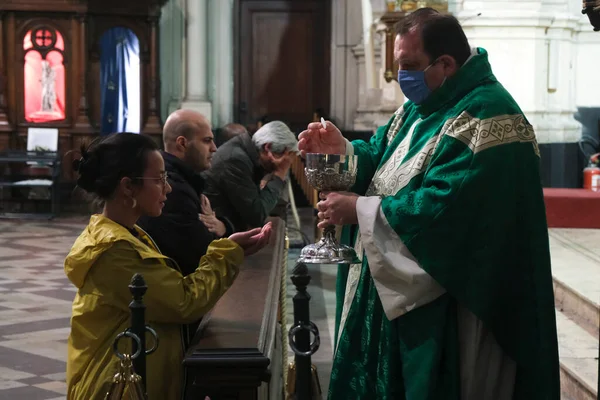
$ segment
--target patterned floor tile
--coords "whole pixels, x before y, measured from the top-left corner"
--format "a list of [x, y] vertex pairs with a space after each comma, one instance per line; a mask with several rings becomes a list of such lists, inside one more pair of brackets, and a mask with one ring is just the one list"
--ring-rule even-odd
[[[66, 367], [66, 346], [64, 347], [63, 360], [57, 360], [23, 351], [6, 347], [0, 345], [0, 365], [6, 366], [11, 365], [12, 369], [33, 374], [37, 376], [53, 374], [59, 373], [65, 371]], [[4, 379], [3, 378], [0, 374], [0, 379]]]
[[25, 385], [18, 382], [14, 382], [19, 386], [15, 387], [5, 390], [0, 390], [0, 400], [12, 400], [16, 399], [31, 400], [40, 400], [59, 399], [63, 400], [67, 397], [56, 397], [57, 394], [56, 391], [52, 391], [41, 388], [35, 387], [36, 386]]
[[0, 221], [0, 316], [0, 400], [17, 399], [36, 400], [65, 399], [66, 389], [65, 379], [67, 338], [69, 333], [71, 304], [75, 294], [64, 274], [63, 266], [64, 258], [86, 224], [76, 220], [72, 222], [59, 220], [48, 222], [22, 221]]

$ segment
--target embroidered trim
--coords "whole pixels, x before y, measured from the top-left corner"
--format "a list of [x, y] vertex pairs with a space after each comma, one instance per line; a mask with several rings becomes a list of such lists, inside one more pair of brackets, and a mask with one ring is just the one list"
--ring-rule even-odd
[[[437, 135], [423, 147], [421, 151], [404, 164], [403, 162], [408, 152], [413, 134], [416, 127], [421, 121], [419, 118], [411, 127], [409, 131], [387, 162], [382, 167], [378, 169], [365, 195], [367, 196], [380, 195], [389, 195], [386, 193], [393, 193], [394, 187], [404, 186], [420, 171], [413, 168], [424, 168], [428, 163], [436, 143], [429, 143], [437, 141]], [[342, 312], [338, 329], [338, 343], [344, 329], [347, 318], [355, 295], [363, 264], [361, 262], [350, 266], [347, 280]], [[354, 248], [356, 253], [362, 260], [365, 256], [360, 231], [358, 231]], [[392, 131], [397, 120], [395, 120], [390, 127]], [[395, 177], [394, 173], [399, 173]]]
[[387, 134], [387, 145], [389, 145], [393, 140], [398, 133], [403, 124], [403, 117], [405, 113], [404, 107], [402, 105], [394, 114], [395, 117], [391, 124]]
[[429, 140], [420, 150], [417, 154], [413, 155], [410, 159], [406, 160], [401, 149], [394, 154], [375, 175], [370, 186], [366, 193], [366, 197], [375, 195], [384, 196], [389, 196], [394, 195], [401, 189], [407, 185], [410, 180], [424, 171], [428, 165], [442, 135], [436, 135]]
[[533, 128], [526, 120], [522, 114], [502, 115], [486, 119], [479, 119], [472, 116], [465, 111], [461, 113], [458, 117], [448, 120], [444, 125], [442, 129], [442, 134], [453, 137], [467, 145], [475, 154], [481, 151], [500, 145], [518, 142], [525, 143], [529, 142], [532, 143], [535, 154], [540, 157], [539, 149]]

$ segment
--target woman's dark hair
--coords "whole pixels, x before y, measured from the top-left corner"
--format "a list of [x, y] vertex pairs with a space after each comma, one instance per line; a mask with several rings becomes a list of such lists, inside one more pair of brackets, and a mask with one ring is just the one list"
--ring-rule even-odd
[[96, 139], [88, 146], [83, 145], [81, 149], [81, 158], [73, 162], [73, 168], [79, 175], [77, 186], [102, 201], [110, 199], [123, 176], [133, 178], [142, 176], [146, 168], [148, 152], [159, 150], [158, 145], [149, 137], [144, 135], [124, 132], [126, 133], [116, 133]]

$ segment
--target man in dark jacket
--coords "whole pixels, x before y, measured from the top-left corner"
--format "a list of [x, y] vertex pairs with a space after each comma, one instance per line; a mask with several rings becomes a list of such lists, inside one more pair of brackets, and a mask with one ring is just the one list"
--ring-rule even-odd
[[[163, 137], [165, 151], [162, 153], [172, 192], [168, 194], [161, 217], [143, 217], [137, 222], [154, 240], [162, 253], [174, 259], [178, 264], [185, 276], [198, 268], [200, 258], [204, 255], [211, 241], [232, 234], [232, 229], [227, 227], [226, 223], [217, 219], [210, 208], [210, 202], [203, 196], [204, 180], [198, 173], [210, 168], [213, 154], [216, 150], [210, 124], [204, 116], [192, 110], [177, 110], [169, 116], [164, 126]], [[203, 215], [204, 222], [199, 218]]]
[[[273, 121], [261, 127], [252, 137], [248, 134], [240, 134], [220, 146], [213, 158], [212, 168], [203, 173], [206, 183], [205, 194], [209, 199], [215, 210], [218, 217], [231, 221], [235, 231], [244, 231], [250, 228], [261, 226], [277, 204], [282, 192], [286, 188], [285, 183], [291, 164], [293, 153], [297, 152], [297, 138], [282, 121]], [[270, 178], [261, 189], [261, 181], [267, 174]]]
[[247, 129], [243, 125], [235, 123], [229, 123], [224, 126], [218, 130], [218, 134], [216, 136], [216, 140], [218, 148], [231, 139], [241, 134], [248, 134]]

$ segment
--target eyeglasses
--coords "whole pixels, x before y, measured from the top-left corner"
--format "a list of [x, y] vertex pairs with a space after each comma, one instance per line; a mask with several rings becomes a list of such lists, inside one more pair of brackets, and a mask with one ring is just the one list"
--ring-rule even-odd
[[136, 177], [133, 179], [146, 180], [150, 180], [157, 181], [157, 180], [161, 182], [164, 188], [168, 183], [168, 176], [167, 172], [165, 172], [161, 174], [160, 177]]

